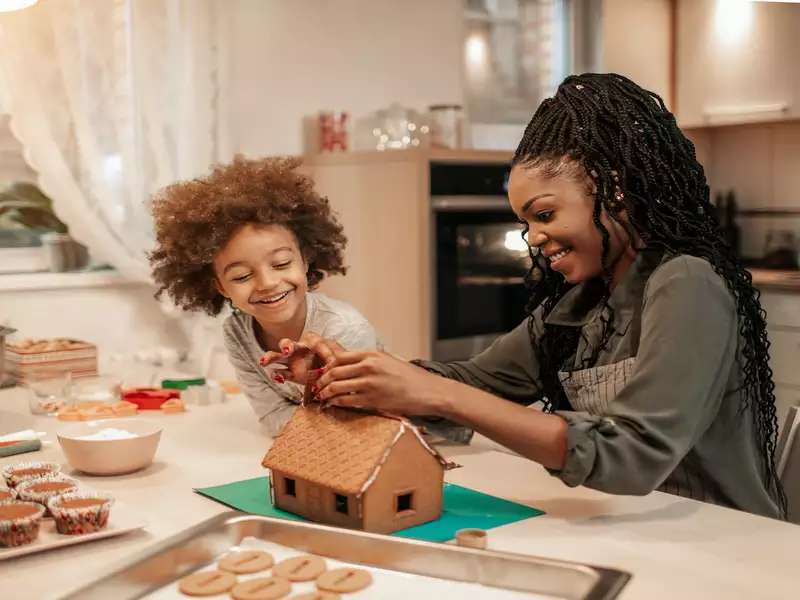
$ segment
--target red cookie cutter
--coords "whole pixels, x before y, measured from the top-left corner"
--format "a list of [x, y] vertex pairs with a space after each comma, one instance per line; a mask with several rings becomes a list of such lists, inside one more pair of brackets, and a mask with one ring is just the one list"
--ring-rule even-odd
[[162, 404], [170, 399], [176, 398], [180, 398], [180, 391], [175, 389], [149, 388], [133, 388], [122, 391], [122, 399], [133, 403], [137, 405], [139, 409], [146, 410], [156, 410], [160, 409]]

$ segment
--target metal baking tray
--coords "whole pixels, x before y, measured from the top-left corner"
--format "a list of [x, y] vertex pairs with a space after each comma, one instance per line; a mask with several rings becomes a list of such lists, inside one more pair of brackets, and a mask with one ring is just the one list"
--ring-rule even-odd
[[631, 576], [623, 571], [545, 558], [412, 540], [314, 524], [249, 515], [230, 510], [144, 550], [120, 568], [61, 598], [87, 600], [112, 598], [116, 600], [140, 598], [172, 584], [182, 577], [212, 563], [246, 538], [265, 540], [307, 553], [392, 571], [573, 600], [602, 600], [616, 598]]

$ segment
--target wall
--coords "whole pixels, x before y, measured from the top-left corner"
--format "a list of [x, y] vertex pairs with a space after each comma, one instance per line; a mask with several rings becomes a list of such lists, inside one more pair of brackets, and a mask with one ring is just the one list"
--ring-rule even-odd
[[332, 2], [313, 0], [290, 2], [279, 0], [237, 0], [231, 26], [230, 80], [237, 83], [228, 94], [232, 145], [247, 155], [295, 154], [303, 151], [303, 117], [315, 115], [322, 109], [347, 111], [354, 120], [394, 102], [423, 111], [432, 103], [461, 103], [463, 98], [462, 73], [462, 5], [460, 0], [402, 0], [339, 0]]
[[672, 53], [670, 10], [670, 0], [604, 0], [602, 16], [602, 64], [605, 71], [614, 72], [627, 76], [643, 87], [659, 94], [670, 107], [672, 91], [670, 80], [670, 69]]
[[[0, 322], [16, 328], [18, 337], [71, 337], [95, 343], [99, 348], [102, 366], [113, 353], [128, 354], [160, 346], [174, 347], [183, 350], [188, 349], [188, 339], [176, 319], [168, 318], [153, 299], [153, 289], [147, 285], [131, 284], [106, 284], [99, 287], [45, 287], [38, 289], [0, 289]], [[82, 275], [72, 275], [80, 280]], [[34, 275], [40, 278], [47, 275]]]
[[[734, 189], [739, 207], [746, 209], [769, 208], [800, 208], [800, 122], [779, 122], [781, 123], [732, 126], [692, 130], [687, 132], [696, 145], [698, 157], [705, 168], [713, 198], [718, 191]], [[738, 221], [742, 231], [742, 254], [746, 257], [762, 257], [768, 231], [775, 228], [792, 230], [800, 242], [800, 217], [740, 217]]]
[[[322, 109], [346, 110], [356, 119], [396, 101], [423, 111], [431, 103], [462, 103], [462, 0], [403, 0], [354, 0], [286, 2], [282, 0], [234, 0], [222, 26], [229, 28], [228, 69], [221, 75], [231, 88], [220, 98], [228, 108], [225, 117], [230, 129], [224, 141], [225, 148], [253, 155], [291, 154], [303, 151], [303, 118]], [[186, 349], [188, 341], [177, 320], [163, 314], [147, 286], [117, 285], [97, 287], [74, 286], [11, 290], [0, 284], [0, 322], [14, 326], [25, 336], [72, 336], [98, 343], [104, 356], [164, 346]], [[220, 348], [217, 323], [208, 322], [200, 333], [197, 326], [185, 323], [184, 327], [203, 337], [202, 347], [211, 346], [217, 377], [233, 376]], [[34, 175], [21, 160], [11, 138], [4, 134], [0, 138], [0, 181], [5, 171], [13, 171], [14, 178], [34, 179]], [[0, 133], [6, 132], [5, 121], [0, 119]]]

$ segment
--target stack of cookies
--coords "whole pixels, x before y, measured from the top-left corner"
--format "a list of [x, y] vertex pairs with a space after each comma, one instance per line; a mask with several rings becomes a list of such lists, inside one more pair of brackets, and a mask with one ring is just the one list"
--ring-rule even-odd
[[[245, 550], [230, 553], [219, 561], [215, 570], [197, 572], [181, 580], [178, 590], [189, 596], [211, 596], [228, 592], [233, 600], [270, 600], [287, 597], [291, 592], [293, 585], [312, 581], [318, 591], [291, 597], [298, 600], [336, 600], [343, 594], [357, 592], [366, 588], [372, 583], [372, 577], [368, 571], [356, 568], [342, 568], [329, 570], [323, 558], [312, 555], [302, 555], [288, 558], [276, 564], [269, 553], [256, 550]], [[240, 581], [240, 576], [261, 575]], [[271, 570], [271, 574], [264, 573]]]

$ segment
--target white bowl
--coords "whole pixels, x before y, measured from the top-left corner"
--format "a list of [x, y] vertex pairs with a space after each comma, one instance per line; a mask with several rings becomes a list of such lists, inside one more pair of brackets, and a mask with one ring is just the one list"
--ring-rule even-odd
[[[102, 475], [114, 475], [134, 472], [151, 464], [153, 460], [160, 438], [162, 429], [160, 425], [146, 420], [133, 418], [129, 419], [107, 419], [78, 423], [64, 428], [57, 433], [57, 437], [70, 465], [74, 468], [89, 474]], [[85, 436], [96, 434], [105, 429], [123, 430], [136, 436], [128, 439], [79, 439]]]

